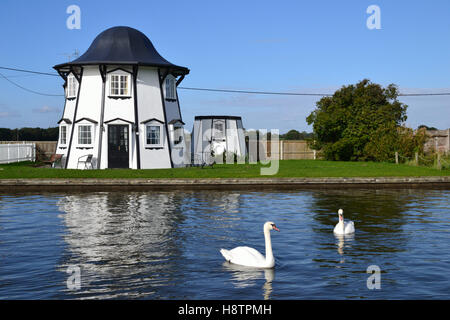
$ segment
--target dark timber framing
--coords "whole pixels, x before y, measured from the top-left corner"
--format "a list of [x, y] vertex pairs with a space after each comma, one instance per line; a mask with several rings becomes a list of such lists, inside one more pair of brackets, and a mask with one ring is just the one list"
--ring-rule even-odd
[[134, 104], [135, 122], [136, 126], [135, 135], [136, 145], [137, 169], [141, 169], [140, 149], [139, 128], [138, 108], [137, 81], [138, 67], [137, 65], [133, 65], [133, 71], [132, 75], [133, 79], [133, 83], [134, 91], [133, 89], [134, 100]]
[[70, 157], [70, 153], [72, 148], [73, 137], [74, 133], [76, 120], [78, 105], [80, 99], [79, 98], [82, 83], [83, 71], [83, 67], [79, 67], [81, 68], [80, 73], [78, 85], [77, 99], [76, 100], [74, 113], [73, 120], [73, 126], [72, 124], [70, 139], [68, 148], [67, 153], [66, 161], [65, 165], [65, 169], [67, 169]]
[[[182, 116], [180, 106], [179, 99], [177, 91], [177, 88], [175, 91], [177, 103], [179, 114], [179, 118], [182, 122]], [[184, 123], [183, 124], [184, 126]]]
[[108, 124], [114, 121], [122, 121], [132, 125], [134, 125], [134, 122], [126, 120], [122, 118], [116, 118], [106, 121], [104, 121], [104, 124]]
[[101, 164], [102, 146], [103, 133], [105, 129], [104, 126], [104, 118], [105, 98], [106, 76], [106, 72], [107, 68], [106, 65], [99, 65], [99, 70], [102, 80], [102, 91], [101, 110], [99, 132], [98, 157], [97, 155], [97, 169], [100, 169]]
[[230, 116], [222, 115], [224, 116], [218, 115], [210, 115], [208, 116], [195, 116], [195, 120], [208, 119], [220, 119], [237, 120], [241, 120], [243, 119], [239, 116]]
[[81, 118], [74, 122], [77, 123], [78, 123], [82, 121], [86, 121], [90, 122], [94, 124], [98, 124], [98, 122], [92, 119], [86, 117], [82, 117], [84, 118]]
[[151, 121], [155, 121], [161, 123], [161, 124], [165, 124], [165, 122], [155, 118], [150, 118], [152, 119], [145, 120], [140, 123], [143, 124], [147, 123]]
[[170, 139], [168, 127], [166, 112], [166, 106], [163, 91], [163, 87], [162, 87], [166, 76], [169, 74], [170, 70], [169, 68], [164, 74], [164, 77], [161, 77], [161, 73], [159, 68], [158, 70], [158, 75], [160, 83], [160, 90], [161, 100], [163, 111], [166, 133], [168, 145], [171, 168], [174, 168], [173, 163], [172, 156], [172, 152]]

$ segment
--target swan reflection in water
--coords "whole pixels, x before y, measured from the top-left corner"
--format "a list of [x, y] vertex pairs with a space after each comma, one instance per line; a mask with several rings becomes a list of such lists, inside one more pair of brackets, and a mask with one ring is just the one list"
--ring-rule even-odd
[[349, 234], [343, 235], [334, 233], [334, 235], [337, 241], [336, 246], [337, 244], [337, 251], [341, 257], [340, 263], [345, 263], [344, 250], [345, 249], [351, 248], [351, 245], [354, 240], [354, 232], [353, 234]]
[[252, 287], [256, 285], [258, 280], [265, 279], [265, 283], [262, 287], [263, 291], [263, 296], [265, 300], [270, 299], [273, 289], [272, 288], [272, 283], [275, 276], [275, 272], [273, 268], [265, 269], [249, 267], [239, 265], [227, 262], [224, 262], [223, 265], [224, 270], [230, 272], [232, 277], [232, 281], [233, 285], [237, 288], [243, 288]]

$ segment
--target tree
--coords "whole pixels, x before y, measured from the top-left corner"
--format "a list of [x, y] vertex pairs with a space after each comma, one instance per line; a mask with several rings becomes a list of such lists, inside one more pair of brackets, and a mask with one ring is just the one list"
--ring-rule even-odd
[[293, 129], [293, 130], [288, 131], [284, 136], [284, 139], [287, 140], [301, 140], [302, 138], [301, 133], [298, 131]]
[[414, 158], [415, 151], [416, 152], [423, 154], [424, 145], [427, 139], [426, 128], [421, 128], [414, 132], [412, 129], [403, 126], [393, 127], [391, 123], [388, 125], [379, 127], [365, 147], [364, 151], [368, 159], [380, 161], [393, 161], [393, 157], [395, 156], [395, 152], [399, 152], [402, 157], [409, 158]]
[[378, 141], [398, 139], [397, 130], [406, 119], [406, 111], [408, 106], [398, 101], [398, 88], [393, 83], [384, 88], [380, 84], [375, 84], [365, 79], [354, 85], [344, 86], [330, 97], [324, 97], [316, 103], [316, 108], [306, 119], [309, 125], [313, 124], [314, 142], [310, 145], [317, 150], [322, 150], [324, 157], [328, 160], [381, 160], [368, 151], [373, 149], [365, 147], [370, 143], [374, 144], [374, 137], [378, 137]]
[[305, 140], [312, 137], [313, 134], [305, 131], [300, 132], [294, 129], [291, 130], [287, 132], [287, 133], [280, 136], [283, 140]]
[[422, 125], [424, 124], [420, 125], [419, 124], [418, 129], [426, 128], [424, 129], [428, 130], [439, 130], [435, 127], [429, 127], [426, 125]]

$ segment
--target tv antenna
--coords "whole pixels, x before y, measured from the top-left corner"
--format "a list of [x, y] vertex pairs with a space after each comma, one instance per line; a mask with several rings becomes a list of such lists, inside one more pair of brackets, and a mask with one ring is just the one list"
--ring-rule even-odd
[[68, 62], [69, 62], [79, 57], [79, 53], [78, 49], [76, 49], [71, 53], [64, 53], [60, 54], [63, 55], [67, 57]]

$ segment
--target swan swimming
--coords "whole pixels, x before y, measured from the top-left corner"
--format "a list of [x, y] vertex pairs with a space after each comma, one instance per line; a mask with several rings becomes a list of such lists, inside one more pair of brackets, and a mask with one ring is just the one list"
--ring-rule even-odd
[[263, 228], [264, 232], [265, 242], [266, 255], [265, 257], [255, 249], [245, 246], [237, 247], [231, 250], [221, 249], [220, 251], [223, 256], [228, 262], [249, 267], [264, 268], [273, 268], [275, 264], [275, 260], [273, 255], [271, 241], [270, 231], [272, 230], [280, 231], [273, 222], [266, 222]]
[[341, 209], [338, 210], [339, 221], [336, 225], [334, 229], [334, 233], [339, 235], [350, 234], [355, 232], [354, 223], [353, 221], [344, 221], [344, 219], [343, 210]]

